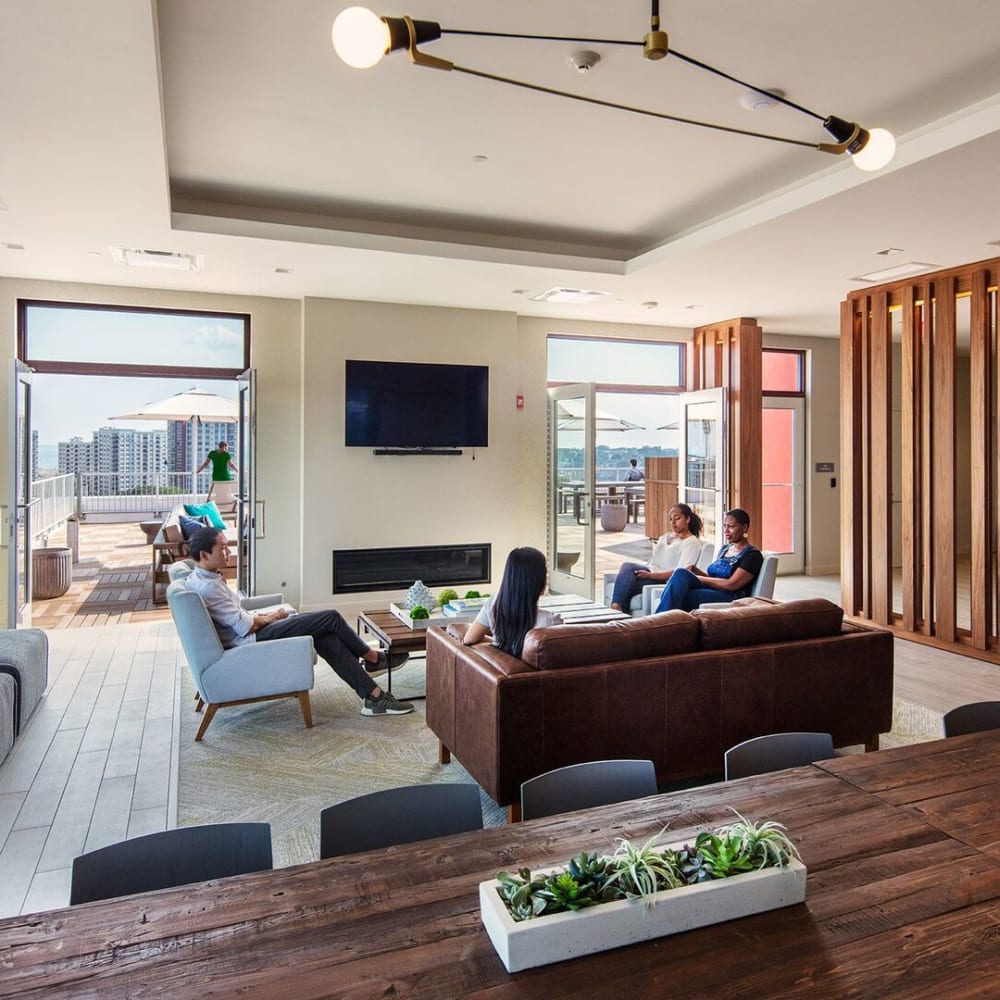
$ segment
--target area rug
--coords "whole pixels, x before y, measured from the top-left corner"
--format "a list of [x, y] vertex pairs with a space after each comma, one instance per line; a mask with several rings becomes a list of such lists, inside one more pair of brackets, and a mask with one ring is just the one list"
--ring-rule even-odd
[[[305, 729], [296, 699], [219, 710], [201, 744], [193, 741], [202, 717], [193, 711], [194, 688], [188, 671], [184, 669], [178, 799], [178, 825], [240, 821], [266, 821], [271, 824], [275, 867], [283, 867], [319, 858], [319, 813], [326, 806], [370, 792], [401, 785], [449, 782], [475, 782], [456, 760], [445, 767], [437, 762], [437, 739], [425, 725], [425, 702], [417, 700], [412, 715], [375, 718], [360, 716], [361, 702], [330, 670], [317, 669], [312, 697], [314, 728]], [[940, 714], [896, 698], [892, 732], [881, 737], [880, 747], [887, 748], [939, 738], [942, 734]], [[406, 691], [422, 690], [424, 661], [416, 658], [393, 675], [393, 691], [402, 698]], [[505, 823], [505, 811], [481, 791], [484, 825], [497, 826]], [[864, 752], [861, 746], [841, 749], [840, 753]], [[696, 783], [714, 780], [707, 775]]]
[[[275, 867], [282, 867], [319, 858], [319, 814], [324, 807], [367, 793], [401, 785], [474, 781], [456, 760], [445, 766], [438, 763], [438, 740], [425, 724], [425, 701], [415, 701], [415, 712], [405, 716], [369, 717], [360, 715], [361, 700], [329, 669], [316, 668], [316, 683], [311, 695], [314, 727], [305, 729], [297, 699], [286, 699], [218, 710], [202, 742], [193, 741], [202, 717], [194, 711], [194, 684], [185, 668], [182, 689], [178, 803], [178, 825], [265, 820], [271, 824]], [[393, 690], [397, 697], [423, 690], [424, 660], [416, 657], [393, 675]], [[481, 791], [485, 826], [504, 824], [505, 811]]]

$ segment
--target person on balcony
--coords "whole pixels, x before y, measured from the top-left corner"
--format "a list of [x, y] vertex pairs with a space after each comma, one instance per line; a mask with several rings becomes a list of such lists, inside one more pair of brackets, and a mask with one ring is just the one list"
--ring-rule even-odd
[[668, 521], [672, 530], [661, 536], [654, 547], [652, 555], [647, 564], [628, 562], [620, 566], [614, 584], [610, 606], [612, 610], [628, 612], [632, 600], [648, 584], [669, 580], [672, 573], [678, 566], [686, 566], [697, 562], [701, 551], [700, 535], [703, 527], [700, 517], [685, 503], [672, 505], [668, 513]]
[[637, 458], [630, 458], [630, 468], [625, 472], [624, 481], [629, 482], [638, 482], [644, 480], [644, 472], [638, 468]]

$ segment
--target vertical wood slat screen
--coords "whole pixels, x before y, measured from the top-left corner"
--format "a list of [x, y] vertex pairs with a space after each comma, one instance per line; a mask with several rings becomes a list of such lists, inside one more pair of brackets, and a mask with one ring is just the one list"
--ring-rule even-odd
[[692, 390], [725, 386], [727, 404], [728, 462], [726, 508], [743, 507], [750, 514], [753, 528], [758, 528], [762, 520], [762, 329], [754, 319], [740, 318], [694, 329]]
[[[998, 465], [1000, 442], [1000, 355], [997, 288], [1000, 265], [998, 258], [850, 294], [841, 306], [842, 485], [841, 516], [841, 599], [848, 614], [896, 627], [898, 632], [1000, 662], [1000, 491]], [[901, 391], [899, 454], [893, 456], [892, 383], [896, 363]], [[969, 385], [969, 428], [959, 427], [959, 400], [967, 358]], [[968, 453], [968, 509], [958, 507], [957, 477]], [[893, 500], [898, 499], [901, 554], [893, 566]], [[902, 493], [892, 497], [893, 458], [901, 464]], [[900, 311], [898, 354], [892, 341], [892, 313]], [[956, 305], [960, 298], [969, 298], [968, 329]], [[968, 553], [959, 551], [960, 527], [972, 538]], [[893, 573], [901, 578], [893, 598]], [[967, 610], [965, 604], [964, 579], [969, 580]]]

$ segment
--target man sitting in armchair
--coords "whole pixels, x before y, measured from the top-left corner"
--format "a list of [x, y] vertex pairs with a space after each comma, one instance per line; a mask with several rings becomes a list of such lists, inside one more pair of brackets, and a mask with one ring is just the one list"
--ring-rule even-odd
[[188, 589], [201, 595], [223, 646], [229, 648], [243, 644], [294, 636], [311, 636], [317, 652], [331, 667], [363, 700], [362, 714], [368, 716], [406, 714], [413, 711], [412, 703], [398, 701], [394, 696], [377, 685], [369, 674], [386, 671], [405, 662], [406, 656], [390, 658], [386, 652], [373, 649], [347, 624], [339, 611], [330, 610], [291, 614], [283, 609], [254, 614], [241, 608], [234, 592], [227, 584], [222, 574], [228, 558], [228, 542], [224, 533], [215, 527], [204, 527], [195, 532], [188, 540], [189, 555], [197, 566], [187, 579]]

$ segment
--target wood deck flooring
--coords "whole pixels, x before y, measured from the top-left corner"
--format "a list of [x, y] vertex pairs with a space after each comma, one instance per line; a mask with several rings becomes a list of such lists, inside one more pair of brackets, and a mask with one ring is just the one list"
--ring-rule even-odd
[[[50, 600], [32, 602], [32, 626], [47, 629], [75, 628], [169, 620], [167, 605], [152, 605], [150, 590], [151, 549], [138, 522], [96, 523], [84, 522], [79, 529], [79, 562], [73, 566], [71, 587], [64, 596]], [[65, 545], [65, 535], [61, 532], [48, 538], [50, 546]]]

